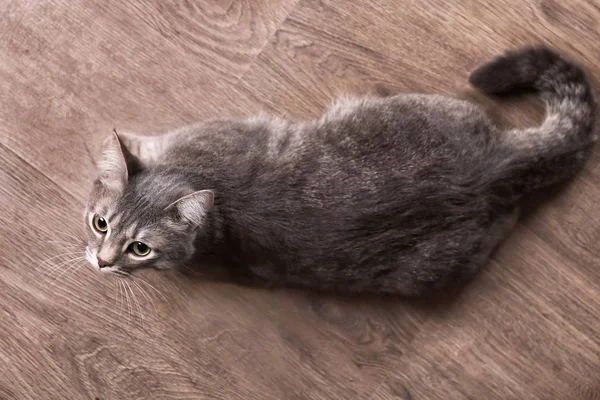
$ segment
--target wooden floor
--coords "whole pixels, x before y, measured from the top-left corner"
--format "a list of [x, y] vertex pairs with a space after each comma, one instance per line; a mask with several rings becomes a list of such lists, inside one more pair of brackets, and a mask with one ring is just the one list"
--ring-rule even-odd
[[366, 400], [453, 399], [600, 399], [600, 151], [573, 183], [547, 194], [550, 199], [531, 209], [479, 276], [451, 304], [417, 305], [390, 299], [343, 298], [294, 290], [271, 291], [196, 280], [148, 271], [126, 300], [116, 282], [76, 262], [84, 249], [72, 246], [81, 231], [82, 211], [101, 142], [113, 129], [155, 133], [206, 118], [248, 115], [262, 110], [296, 119], [314, 117], [338, 94], [366, 94], [384, 87], [392, 91], [440, 93], [476, 99], [519, 126], [538, 122], [542, 108], [531, 98], [496, 103], [473, 92], [465, 80], [471, 68], [510, 47], [531, 43], [549, 43], [582, 63], [597, 82], [600, 77], [600, 3], [596, 0], [343, 0], [172, 0], [168, 1], [5, 0], [0, 3], [0, 399], [362, 399]]

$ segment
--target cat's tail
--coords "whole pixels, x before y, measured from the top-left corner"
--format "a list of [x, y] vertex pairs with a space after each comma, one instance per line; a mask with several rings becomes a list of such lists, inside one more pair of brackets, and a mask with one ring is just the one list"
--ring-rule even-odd
[[556, 183], [573, 175], [590, 155], [593, 143], [596, 139], [594, 128], [596, 113], [596, 105], [591, 86], [582, 69], [553, 51], [543, 47], [529, 47], [509, 52], [474, 70], [468, 79], [471, 84], [488, 94], [505, 94], [526, 89], [537, 90], [547, 105], [547, 111], [545, 119], [539, 127], [510, 130], [504, 133], [503, 142], [509, 149], [509, 154], [505, 165], [497, 166], [506, 179], [511, 179], [522, 191], [529, 191]]

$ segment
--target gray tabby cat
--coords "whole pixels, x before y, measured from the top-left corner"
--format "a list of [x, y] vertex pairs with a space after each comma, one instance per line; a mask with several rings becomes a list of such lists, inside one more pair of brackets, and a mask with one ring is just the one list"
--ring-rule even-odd
[[203, 123], [155, 137], [116, 133], [108, 139], [86, 212], [87, 259], [99, 271], [126, 275], [139, 268], [173, 269], [190, 260], [193, 254], [219, 259], [223, 266], [271, 284], [301, 286], [324, 290], [421, 295], [466, 278], [479, 269], [517, 219], [517, 203], [524, 194], [571, 177], [590, 154], [594, 140], [593, 129], [596, 106], [589, 83], [581, 69], [547, 48], [527, 48], [510, 52], [475, 70], [469, 78], [472, 85], [491, 95], [535, 88], [547, 103], [547, 117], [537, 128], [501, 130], [492, 124], [478, 105], [436, 95], [404, 95], [339, 101], [318, 120], [296, 123], [269, 117], [257, 117], [239, 121], [218, 121]]

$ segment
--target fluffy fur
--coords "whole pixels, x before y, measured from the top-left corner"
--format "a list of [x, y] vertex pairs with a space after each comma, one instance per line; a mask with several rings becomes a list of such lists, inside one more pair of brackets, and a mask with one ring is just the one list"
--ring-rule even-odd
[[[294, 123], [266, 116], [239, 121], [216, 121], [199, 124], [160, 136], [143, 137], [130, 134], [112, 135], [107, 141], [105, 155], [85, 214], [89, 238], [88, 259], [98, 268], [97, 256], [107, 263], [106, 272], [127, 273], [140, 267], [173, 268], [188, 261], [194, 254], [217, 257], [225, 267], [245, 269], [255, 277], [274, 284], [310, 287], [325, 290], [386, 293], [416, 296], [469, 276], [484, 264], [493, 249], [515, 222], [518, 200], [528, 192], [568, 178], [582, 165], [592, 149], [595, 106], [591, 88], [580, 68], [546, 48], [526, 48], [505, 54], [473, 72], [469, 82], [489, 94], [506, 93], [522, 89], [537, 89], [547, 104], [547, 117], [540, 127], [503, 131], [492, 124], [476, 104], [435, 95], [404, 95], [339, 101], [318, 120]], [[141, 259], [127, 250], [132, 241], [141, 241], [152, 248], [151, 254]], [[103, 235], [92, 227], [95, 213], [105, 218], [110, 229]]]

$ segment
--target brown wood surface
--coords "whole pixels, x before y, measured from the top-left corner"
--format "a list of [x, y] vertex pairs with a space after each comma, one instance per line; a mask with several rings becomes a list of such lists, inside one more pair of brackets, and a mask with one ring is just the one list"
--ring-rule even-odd
[[352, 298], [294, 290], [262, 290], [147, 271], [132, 289], [137, 299], [124, 299], [122, 286], [80, 264], [68, 264], [82, 250], [71, 236], [80, 234], [82, 211], [101, 141], [113, 128], [141, 132], [158, 132], [209, 117], [243, 116], [263, 110], [296, 119], [317, 116], [335, 95], [372, 93], [383, 87], [394, 92], [441, 93], [473, 98], [494, 109], [505, 121], [522, 126], [541, 120], [540, 104], [531, 98], [495, 102], [471, 91], [465, 79], [472, 68], [507, 48], [530, 43], [550, 44], [583, 63], [595, 81], [600, 80], [600, 3], [596, 0], [457, 0], [249, 0], [159, 1], [9, 0], [0, 2], [0, 399], [363, 399], [368, 400], [451, 399], [600, 399], [600, 156], [596, 155], [574, 182], [543, 194], [549, 199], [529, 205], [519, 225], [484, 269], [452, 302], [432, 305], [410, 304], [394, 299]]

